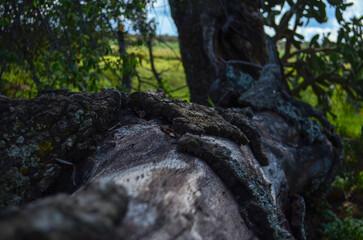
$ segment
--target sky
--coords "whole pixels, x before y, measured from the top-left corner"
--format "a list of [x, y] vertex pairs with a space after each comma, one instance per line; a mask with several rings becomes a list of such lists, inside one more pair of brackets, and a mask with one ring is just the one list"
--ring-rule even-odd
[[[150, 9], [149, 17], [150, 19], [154, 18], [158, 24], [157, 34], [177, 35], [177, 28], [175, 25], [171, 16], [168, 0], [157, 0], [154, 4], [154, 8]], [[330, 36], [331, 40], [335, 40], [337, 36], [337, 30], [339, 29], [339, 25], [335, 18], [335, 8], [327, 6], [327, 12], [328, 20], [325, 24], [320, 24], [313, 20], [310, 21], [309, 25], [302, 28], [300, 28], [298, 32], [304, 36], [306, 40], [310, 40], [312, 36], [318, 33], [321, 34], [326, 34], [330, 32], [331, 34]], [[348, 2], [352, 2], [355, 4], [348, 8], [343, 14], [344, 19], [348, 19], [354, 16], [358, 17], [363, 15], [363, 0], [348, 0]], [[265, 28], [265, 32], [268, 34], [273, 34], [273, 30]]]

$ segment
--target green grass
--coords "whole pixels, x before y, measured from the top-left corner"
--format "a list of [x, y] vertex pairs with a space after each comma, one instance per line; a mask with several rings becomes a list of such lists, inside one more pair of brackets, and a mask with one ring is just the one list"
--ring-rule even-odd
[[[328, 114], [328, 120], [337, 128], [338, 134], [346, 137], [353, 138], [358, 138], [362, 135], [363, 117], [363, 108], [359, 107], [353, 108], [352, 104], [348, 101], [344, 92], [340, 90], [338, 85], [337, 88], [333, 93], [331, 105], [331, 112], [337, 116], [333, 117], [332, 115]], [[316, 106], [318, 102], [317, 97], [313, 93], [311, 86], [301, 93], [301, 100], [309, 103], [314, 106]]]
[[20, 67], [15, 65], [11, 65], [9, 66], [8, 67], [8, 71], [4, 72], [4, 74], [2, 77], [2, 83], [3, 89], [7, 89], [7, 91], [2, 91], [3, 94], [5, 94], [9, 97], [16, 98], [31, 98], [36, 96], [37, 92], [35, 88], [35, 85], [33, 81], [30, 77], [29, 73]]
[[[189, 100], [189, 90], [186, 84], [186, 79], [182, 62], [180, 61], [181, 57], [178, 44], [177, 42], [168, 42], [167, 46], [163, 43], [158, 43], [153, 46], [153, 52], [155, 67], [159, 74], [170, 97], [177, 98], [184, 100]], [[133, 91], [157, 90], [159, 88], [156, 79], [151, 70], [150, 60], [148, 50], [145, 46], [139, 46], [135, 47], [130, 47], [127, 49], [128, 53], [142, 56], [142, 61], [136, 68], [137, 73], [143, 82], [139, 82], [137, 76], [133, 77]], [[104, 75], [108, 75], [106, 79], [101, 79], [101, 83], [106, 87], [110, 87], [115, 86], [115, 82], [110, 82], [110, 79], [115, 77], [109, 72]], [[117, 61], [117, 56], [108, 56], [104, 58], [114, 61]], [[118, 46], [112, 45], [113, 52], [118, 52]], [[119, 71], [117, 74], [121, 75]]]

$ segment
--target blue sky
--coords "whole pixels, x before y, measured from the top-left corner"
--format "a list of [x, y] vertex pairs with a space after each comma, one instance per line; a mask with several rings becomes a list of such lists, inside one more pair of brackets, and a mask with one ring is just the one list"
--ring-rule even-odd
[[158, 24], [157, 33], [157, 34], [161, 34], [174, 35], [174, 36], [178, 35], [177, 30], [177, 29], [171, 16], [170, 9], [168, 2], [168, 0], [155, 0], [157, 1], [153, 4], [153, 8], [150, 9], [149, 14], [149, 19], [154, 18]]
[[[154, 18], [158, 24], [157, 34], [177, 35], [177, 29], [174, 23], [170, 13], [170, 9], [167, 0], [158, 0], [154, 3], [154, 7], [149, 14], [149, 18]], [[332, 40], [336, 39], [337, 33], [339, 26], [335, 18], [335, 9], [331, 7], [327, 7], [328, 23], [320, 24], [315, 21], [311, 21], [308, 26], [299, 29], [299, 32], [304, 35], [306, 40], [310, 40], [311, 37], [318, 33], [323, 34], [331, 33], [330, 37]], [[350, 0], [347, 2], [352, 2], [355, 4], [353, 6], [348, 8], [343, 14], [344, 19], [348, 19], [354, 16], [361, 16], [363, 13], [363, 0]], [[266, 33], [273, 33], [270, 29], [265, 29]]]

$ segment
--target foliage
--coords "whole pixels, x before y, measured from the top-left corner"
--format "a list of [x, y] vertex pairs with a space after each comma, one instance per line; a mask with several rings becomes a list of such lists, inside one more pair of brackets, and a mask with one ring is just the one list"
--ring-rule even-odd
[[[274, 40], [283, 42], [283, 48], [284, 52], [281, 57], [282, 63], [285, 67], [287, 78], [292, 88], [292, 93], [296, 96], [298, 96], [310, 86], [318, 100], [317, 107], [325, 112], [329, 112], [334, 116], [331, 110], [331, 99], [335, 91], [339, 89], [344, 91], [349, 102], [359, 109], [360, 105], [356, 103], [363, 100], [363, 65], [362, 61], [363, 53], [363, 17], [347, 20], [343, 18], [343, 12], [353, 4], [343, 0], [328, 0], [326, 5], [326, 1], [318, 0], [309, 1], [305, 0], [276, 0], [272, 1], [265, 1], [264, 8], [265, 24], [275, 30]], [[326, 12], [327, 4], [331, 7], [335, 7], [335, 15], [336, 19], [340, 25], [340, 29], [336, 41], [332, 41], [329, 34], [322, 36], [318, 34], [312, 37], [308, 45], [304, 40], [304, 36], [298, 33], [298, 30], [314, 20], [319, 23], [327, 22], [328, 18]], [[281, 17], [280, 23], [276, 23], [277, 18]]]
[[[135, 67], [141, 59], [135, 54], [127, 54], [125, 44], [124, 35], [126, 31], [125, 26], [131, 26], [137, 31], [140, 23], [146, 17], [146, 6], [152, 0], [133, 0], [91, 1], [69, 0], [54, 1], [42, 0], [26, 1], [14, 0], [10, 1], [0, 0], [0, 54], [1, 58], [0, 89], [3, 94], [10, 95], [19, 89], [23, 91], [30, 91], [30, 95], [34, 95], [33, 85], [36, 85], [37, 90], [48, 88], [67, 88], [72, 90], [95, 91], [99, 89], [100, 76], [105, 72], [110, 71], [119, 82], [119, 87], [127, 90], [131, 89], [130, 78], [135, 72]], [[31, 77], [34, 83], [24, 82], [14, 87], [8, 77], [16, 68], [20, 68], [22, 73]], [[110, 62], [105, 57], [113, 53], [110, 44], [110, 39], [117, 40], [119, 53], [117, 61]]]
[[319, 231], [326, 239], [333, 240], [359, 240], [363, 239], [363, 219], [357, 219], [352, 217], [351, 208], [347, 207], [344, 211], [345, 211], [346, 215], [342, 220], [332, 211], [330, 206], [328, 204], [327, 208], [323, 209], [322, 213], [327, 223], [323, 223]]
[[361, 209], [363, 197], [363, 167], [362, 162], [363, 152], [361, 147], [363, 142], [363, 138], [357, 139], [351, 139], [343, 138], [343, 147], [345, 152], [343, 164], [341, 169], [334, 181], [332, 194], [328, 197], [328, 201], [325, 207], [318, 210], [320, 216], [319, 218], [320, 222], [319, 233], [321, 235], [321, 239], [327, 239], [331, 240], [340, 239], [344, 240], [347, 239], [363, 239], [363, 214]]
[[343, 192], [347, 200], [353, 199], [355, 195], [363, 194], [363, 161], [362, 163], [363, 155], [363, 151], [362, 147], [363, 143], [363, 137], [358, 139], [344, 139], [343, 142], [344, 152], [345, 152], [343, 165], [341, 171], [333, 183], [333, 186], [341, 189]]
[[[185, 100], [189, 100], [189, 90], [185, 82], [185, 74], [179, 50], [178, 39], [169, 37], [166, 43], [162, 38], [161, 41], [153, 41], [153, 52], [155, 68], [157, 69], [163, 81], [167, 96], [170, 97], [177, 98]], [[160, 87], [152, 72], [148, 48], [144, 45], [136, 45], [127, 47], [127, 51], [142, 57], [142, 62], [136, 66], [135, 70], [138, 76], [133, 77], [133, 90], [137, 91], [156, 90]], [[113, 88], [116, 83], [107, 80], [113, 78], [112, 72], [106, 70], [103, 74], [108, 76], [100, 76], [100, 84], [106, 88]], [[113, 56], [105, 56], [110, 61], [117, 61], [117, 55]], [[126, 36], [127, 41], [132, 41], [127, 38], [135, 39], [140, 36]], [[117, 50], [118, 46], [113, 43], [110, 47]], [[159, 36], [156, 36], [156, 39], [159, 40]]]

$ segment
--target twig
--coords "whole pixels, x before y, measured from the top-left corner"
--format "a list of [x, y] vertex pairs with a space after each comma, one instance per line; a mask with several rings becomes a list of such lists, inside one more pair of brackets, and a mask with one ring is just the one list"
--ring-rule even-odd
[[254, 63], [242, 60], [225, 60], [222, 58], [220, 58], [223, 63], [228, 64], [240, 64], [256, 68], [260, 70], [262, 70], [262, 66], [259, 65]]
[[73, 185], [76, 185], [75, 179], [76, 177], [76, 167], [74, 163], [61, 159], [57, 158], [55, 160], [56, 162], [70, 166], [72, 166], [72, 168], [73, 168], [71, 177], [72, 179]]
[[171, 46], [165, 41], [160, 38], [161, 37], [156, 37], [157, 40], [161, 42], [165, 45], [172, 51], [176, 58], [177, 59], [181, 61], [181, 59]]
[[169, 93], [175, 92], [187, 87], [187, 85], [183, 85], [183, 86], [177, 88], [169, 91]]
[[147, 43], [150, 59], [151, 69], [157, 81], [160, 85], [161, 87], [162, 85], [162, 79], [161, 79], [159, 74], [158, 73], [155, 68], [154, 59], [152, 51], [152, 46], [151, 39], [149, 39], [146, 41], [146, 45]]
[[309, 54], [320, 52], [329, 52], [336, 51], [339, 49], [337, 48], [314, 48], [316, 49], [312, 48], [308, 48], [306, 49], [302, 49], [294, 52], [289, 55], [288, 58], [289, 58], [295, 55], [302, 53], [311, 53]]

